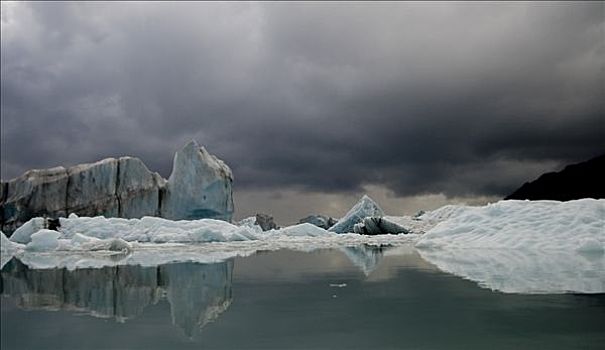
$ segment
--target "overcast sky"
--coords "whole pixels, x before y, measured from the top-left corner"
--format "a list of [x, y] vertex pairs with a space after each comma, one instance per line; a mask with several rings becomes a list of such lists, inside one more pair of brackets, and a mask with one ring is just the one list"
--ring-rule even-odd
[[169, 176], [174, 151], [193, 138], [232, 167], [238, 218], [261, 210], [275, 215], [280, 222], [290, 222], [314, 211], [339, 216], [365, 191], [373, 195], [393, 215], [454, 201], [482, 202], [497, 199], [543, 172], [605, 152], [605, 15], [603, 2], [545, 3], [358, 3], [142, 3], [1, 3], [1, 176], [5, 181], [30, 169], [90, 162], [111, 156], [130, 155], [141, 157], [150, 169]]

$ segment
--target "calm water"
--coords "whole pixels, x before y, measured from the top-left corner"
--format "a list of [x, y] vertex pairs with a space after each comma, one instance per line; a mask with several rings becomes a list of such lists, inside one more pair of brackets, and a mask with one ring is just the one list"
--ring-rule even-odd
[[2, 270], [1, 349], [240, 349], [250, 348], [267, 349], [352, 349], [595, 349], [605, 349], [605, 295], [525, 295], [500, 293], [478, 287], [475, 283], [439, 271], [410, 249], [356, 247], [307, 253], [284, 250], [257, 254], [213, 264], [179, 263], [151, 267], [125, 266], [70, 271], [63, 269], [32, 270], [14, 258]]

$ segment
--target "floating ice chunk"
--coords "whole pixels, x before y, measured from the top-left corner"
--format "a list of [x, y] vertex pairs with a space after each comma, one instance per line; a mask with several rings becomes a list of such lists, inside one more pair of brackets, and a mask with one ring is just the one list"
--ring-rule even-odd
[[332, 287], [339, 288], [343, 288], [347, 286], [347, 284], [345, 283], [330, 283], [329, 286]]
[[10, 238], [11, 241], [14, 242], [25, 244], [29, 243], [31, 240], [31, 235], [37, 232], [42, 229], [46, 228], [46, 219], [41, 217], [37, 217], [31, 219], [21, 226], [14, 231]]
[[338, 222], [328, 229], [328, 231], [339, 233], [354, 233], [354, 225], [360, 222], [367, 217], [381, 217], [385, 215], [383, 211], [368, 195], [364, 195], [357, 204], [350, 209]]
[[52, 251], [56, 250], [59, 246], [59, 237], [62, 235], [58, 232], [53, 230], [43, 229], [31, 235], [31, 240], [25, 247], [26, 250], [35, 251]]
[[416, 245], [416, 247], [467, 248], [500, 248], [517, 249], [521, 248], [542, 249], [553, 249], [573, 251], [578, 248], [578, 242], [588, 240], [590, 246], [600, 246], [595, 241], [600, 242], [601, 248], [605, 242], [605, 200], [583, 199], [568, 202], [546, 201], [529, 201], [507, 200], [481, 207], [468, 207], [462, 212], [440, 223], [425, 234]]
[[102, 241], [101, 239], [93, 237], [83, 235], [79, 233], [75, 233], [71, 238], [71, 243], [77, 246], [80, 246], [90, 244], [94, 244]]
[[309, 223], [303, 223], [283, 228], [279, 230], [274, 231], [274, 233], [279, 235], [286, 236], [304, 236], [311, 237], [328, 236], [333, 234], [324, 229]]
[[255, 231], [247, 227], [239, 227], [224, 221], [211, 219], [173, 221], [155, 217], [144, 217], [140, 219], [129, 219], [96, 217], [92, 218], [84, 217], [70, 219], [61, 218], [61, 231], [66, 238], [71, 238], [75, 233], [80, 233], [86, 236], [103, 239], [114, 238], [119, 238], [130, 241], [164, 243], [169, 242], [202, 242], [225, 241], [247, 240], [255, 238]]
[[316, 226], [326, 229], [328, 229], [336, 223], [337, 221], [331, 217], [326, 216], [322, 215], [310, 215], [306, 217], [299, 220], [299, 223], [310, 223]]
[[115, 239], [111, 239], [108, 243], [107, 250], [112, 251], [129, 251], [132, 249], [130, 244], [122, 239], [120, 238], [113, 238]]
[[263, 231], [261, 227], [257, 224], [255, 216], [251, 216], [243, 219], [240, 221], [236, 223], [236, 225], [248, 228], [252, 230], [256, 233], [262, 233]]
[[246, 218], [235, 224], [239, 226], [244, 226], [250, 228], [252, 228], [255, 232], [260, 233], [271, 230], [279, 229], [278, 225], [274, 221], [273, 217], [266, 214], [257, 214], [254, 216]]
[[404, 227], [392, 221], [382, 217], [366, 217], [360, 222], [354, 225], [354, 232], [358, 234], [372, 235], [389, 234], [407, 234], [412, 232]]

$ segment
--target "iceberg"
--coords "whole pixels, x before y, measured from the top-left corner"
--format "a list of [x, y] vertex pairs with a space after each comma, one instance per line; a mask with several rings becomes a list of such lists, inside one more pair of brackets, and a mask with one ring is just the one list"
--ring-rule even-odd
[[331, 217], [326, 216], [322, 215], [310, 215], [306, 217], [299, 220], [299, 223], [309, 223], [322, 228], [327, 229], [328, 229], [335, 224], [336, 224], [336, 220]]
[[238, 226], [244, 226], [252, 228], [256, 230], [265, 231], [279, 229], [279, 226], [275, 222], [273, 217], [269, 215], [265, 214], [257, 214], [254, 216], [248, 217], [242, 220], [237, 223]]
[[56, 167], [54, 168], [39, 170], [31, 170], [19, 177], [10, 181], [0, 183], [0, 229], [9, 234], [32, 217], [49, 215], [66, 216], [67, 183], [68, 179], [67, 169], [63, 167]]
[[383, 217], [366, 217], [361, 221], [354, 225], [354, 232], [358, 234], [370, 235], [391, 234], [407, 234], [412, 232], [407, 228]]
[[13, 242], [25, 244], [29, 243], [31, 240], [31, 235], [37, 232], [42, 229], [48, 229], [48, 222], [46, 218], [41, 217], [37, 217], [31, 219], [16, 229], [10, 237], [10, 240]]
[[255, 219], [256, 224], [260, 226], [263, 231], [266, 231], [274, 229], [279, 229], [279, 227], [275, 222], [273, 217], [269, 215], [265, 214], [256, 214], [255, 217], [256, 221]]
[[541, 249], [551, 249], [573, 251], [586, 248], [590, 244], [592, 250], [597, 246], [605, 244], [605, 200], [582, 199], [567, 202], [549, 201], [530, 201], [506, 200], [480, 207], [463, 207], [464, 209], [452, 211], [456, 213], [434, 227], [424, 234], [415, 247], [420, 248], [439, 248], [446, 249], [461, 248], [518, 249], [522, 248]]
[[463, 213], [468, 210], [476, 207], [464, 205], [449, 204], [428, 212], [421, 213], [417, 217], [419, 220], [431, 222], [441, 222], [453, 217], [455, 217]]
[[360, 222], [367, 217], [381, 217], [385, 215], [383, 211], [369, 196], [365, 195], [354, 205], [339, 221], [327, 230], [329, 231], [339, 233], [354, 233], [354, 225]]
[[333, 235], [333, 233], [309, 223], [303, 223], [295, 225], [286, 227], [272, 232], [282, 236], [288, 236], [309, 237], [315, 237], [328, 236]]
[[443, 271], [477, 282], [480, 286], [507, 293], [605, 293], [605, 200], [582, 199], [567, 202], [506, 200], [480, 207], [449, 207], [427, 215], [445, 216], [450, 217], [425, 233], [415, 245], [423, 258]]
[[9, 234], [34, 217], [48, 217], [52, 218], [65, 217], [72, 213], [82, 216], [97, 216], [131, 218], [140, 218], [146, 216], [159, 216], [175, 220], [186, 219], [212, 218], [230, 221], [233, 213], [233, 204], [231, 184], [233, 178], [229, 167], [192, 140], [175, 154], [173, 170], [168, 182], [158, 174], [149, 170], [140, 159], [132, 157], [108, 158], [94, 163], [77, 165], [68, 168], [60, 167], [38, 170], [31, 170], [15, 179], [0, 184], [0, 229]]
[[393, 223], [405, 229], [408, 233], [419, 234], [423, 234], [425, 233], [439, 223], [439, 221], [426, 218], [426, 219], [416, 216], [384, 216], [383, 219]]
[[210, 218], [231, 221], [234, 208], [232, 194], [232, 186], [233, 176], [230, 168], [222, 161], [207, 151], [204, 147], [200, 147], [198, 143], [192, 140], [174, 155], [173, 170], [166, 184], [164, 197], [161, 202], [161, 217], [173, 220], [187, 220], [203, 218]]
[[53, 230], [43, 229], [31, 234], [31, 240], [25, 247], [26, 250], [37, 251], [51, 251], [56, 250], [59, 246], [59, 237], [62, 235], [58, 232]]

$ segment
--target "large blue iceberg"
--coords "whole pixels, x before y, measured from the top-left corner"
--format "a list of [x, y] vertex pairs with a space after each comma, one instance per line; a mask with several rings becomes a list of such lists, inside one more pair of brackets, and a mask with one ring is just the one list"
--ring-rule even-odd
[[233, 177], [230, 168], [222, 161], [209, 153], [195, 141], [191, 141], [175, 154], [172, 173], [167, 182], [159, 174], [150, 171], [140, 159], [132, 157], [110, 158], [93, 163], [77, 165], [69, 168], [60, 167], [38, 170], [31, 170], [19, 177], [7, 182], [2, 182], [0, 188], [0, 230], [8, 233], [34, 217], [65, 217], [72, 213], [82, 216], [97, 216], [129, 218], [140, 218], [144, 216], [156, 216], [168, 218], [172, 220], [210, 218], [230, 221], [233, 213], [232, 185]]

